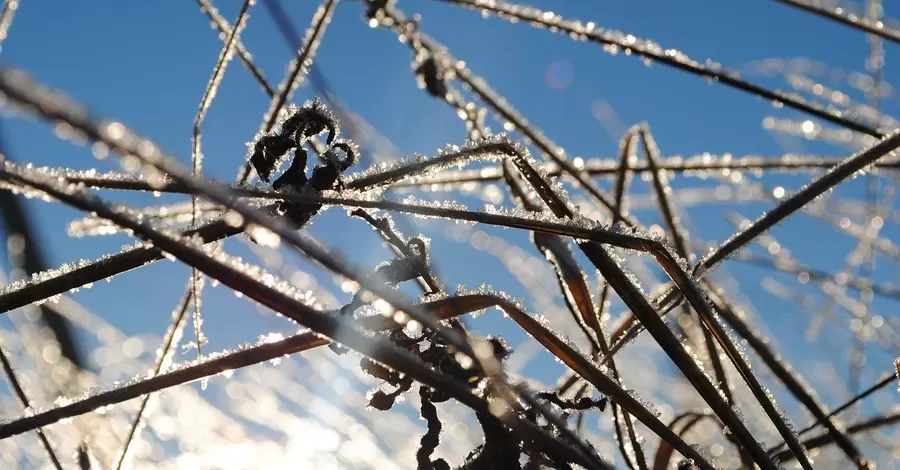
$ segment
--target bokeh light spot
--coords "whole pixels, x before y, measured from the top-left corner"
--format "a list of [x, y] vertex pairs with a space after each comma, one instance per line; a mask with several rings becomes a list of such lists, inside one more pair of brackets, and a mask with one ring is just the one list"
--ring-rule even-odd
[[546, 81], [549, 86], [554, 89], [561, 90], [565, 89], [571, 85], [574, 79], [574, 67], [571, 62], [564, 60], [559, 60], [551, 63], [546, 72]]

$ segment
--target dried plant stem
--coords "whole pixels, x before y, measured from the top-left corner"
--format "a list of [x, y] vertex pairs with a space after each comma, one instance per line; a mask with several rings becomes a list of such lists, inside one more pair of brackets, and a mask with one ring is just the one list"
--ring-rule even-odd
[[[784, 200], [774, 208], [743, 229], [739, 231], [695, 264], [692, 275], [696, 277], [700, 277], [746, 245], [758, 236], [768, 230], [808, 204], [818, 199], [840, 183], [862, 171], [874, 162], [890, 153], [900, 145], [900, 132], [895, 132], [874, 145], [847, 158], [805, 187]], [[681, 302], [681, 296], [673, 286], [654, 299], [656, 305], [666, 305], [660, 313], [665, 314]], [[633, 338], [641, 327], [635, 323], [635, 316], [624, 319], [618, 330], [625, 332], [623, 338]], [[612, 349], [617, 351], [617, 344]]]
[[[579, 242], [579, 247], [595, 266], [691, 383], [733, 433], [759, 466], [772, 469], [773, 464], [717, 389], [693, 361], [647, 300], [605, 248], [593, 242]], [[742, 376], [757, 400], [796, 455], [801, 466], [809, 470], [812, 466], [802, 447], [777, 409], [771, 396], [763, 389], [734, 343], [716, 319], [699, 288], [681, 268], [676, 260], [661, 243], [647, 243], [646, 249], [678, 286], [685, 297], [715, 337]], [[541, 175], [523, 164], [519, 168], [556, 217], [572, 217], [572, 213]]]
[[[594, 306], [585, 276], [564, 240], [557, 236], [533, 232], [534, 243], [555, 268], [563, 296], [575, 321], [583, 330], [592, 347], [592, 355], [596, 356], [599, 351], [605, 351], [607, 347], [598, 312]], [[629, 468], [647, 470], [646, 460], [641, 444], [630, 415], [620, 409], [617, 403], [614, 399], [611, 404], [619, 449]], [[528, 193], [522, 181], [518, 178], [508, 160], [504, 163], [505, 179], [516, 201], [527, 210], [534, 213], [540, 213], [543, 209]], [[614, 362], [610, 361], [610, 370], [613, 380], [620, 381], [619, 374]], [[630, 153], [629, 139], [627, 135], [622, 151], [624, 161]], [[579, 399], [588, 387], [583, 386], [576, 395]], [[631, 444], [630, 450], [626, 446], [625, 433]], [[561, 389], [560, 393], [564, 393], [566, 389]], [[583, 422], [579, 419], [579, 428]], [[615, 204], [621, 203], [618, 198]], [[621, 186], [626, 186], [626, 181]]]
[[[819, 283], [828, 282], [834, 282], [837, 277], [837, 273], [821, 270], [798, 264], [787, 264], [771, 258], [753, 254], [742, 250], [728, 260], [766, 268], [774, 271], [802, 276], [810, 281]], [[900, 287], [888, 284], [875, 283], [869, 279], [853, 275], [847, 274], [843, 285], [849, 288], [859, 290], [871, 290], [873, 294], [887, 298], [900, 299]]]
[[737, 74], [719, 66], [705, 66], [689, 58], [679, 51], [670, 49], [665, 50], [654, 42], [651, 48], [643, 44], [648, 41], [640, 40], [629, 40], [625, 34], [614, 32], [598, 27], [591, 22], [589, 27], [578, 21], [564, 20], [552, 13], [508, 2], [498, 2], [494, 0], [440, 0], [449, 3], [461, 5], [468, 8], [490, 13], [507, 20], [516, 19], [526, 24], [539, 25], [568, 36], [632, 51], [633, 55], [669, 66], [687, 73], [708, 79], [712, 82], [726, 86], [779, 103], [787, 107], [861, 133], [876, 137], [884, 137], [879, 131], [859, 122], [854, 121], [815, 106], [778, 90], [771, 90], [739, 78]]
[[[691, 260], [691, 254], [689, 250], [684, 227], [674, 205], [669, 196], [671, 188], [664, 174], [658, 169], [658, 162], [661, 157], [661, 153], [647, 125], [640, 125], [639, 134], [642, 140], [645, 158], [651, 171], [653, 186], [666, 230], [674, 246], [676, 254], [685, 260]], [[703, 337], [709, 361], [712, 366], [715, 378], [728, 404], [734, 405], [734, 399], [728, 379], [721, 361], [713, 329], [700, 327], [700, 331]], [[743, 465], [750, 466], [752, 461], [751, 457], [736, 441], [732, 435], [728, 433], [727, 438], [737, 445]], [[690, 317], [690, 308], [685, 304], [683, 314]], [[701, 322], [704, 320], [698, 317]]]
[[[739, 171], [798, 172], [815, 172], [831, 168], [840, 162], [845, 158], [785, 155], [780, 157], [734, 156], [728, 155], [714, 156], [707, 153], [686, 157], [674, 156], [661, 159], [657, 165], [660, 170], [670, 174], [689, 176], [696, 173], [726, 170]], [[484, 167], [477, 170], [462, 170], [446, 171], [412, 180], [396, 182], [394, 187], [426, 187], [432, 185], [460, 185], [473, 182], [484, 183], [493, 182], [502, 180], [502, 167]], [[581, 170], [592, 177], [616, 178], [620, 170], [620, 159], [592, 157], [578, 157], [582, 163]], [[891, 173], [900, 167], [893, 156], [872, 164], [872, 172]], [[634, 162], [629, 165], [629, 172], [635, 176], [642, 176], [652, 172], [647, 162]], [[565, 173], [558, 165], [552, 162], [540, 164], [541, 172], [555, 178]]]
[[[670, 422], [669, 427], [680, 436], [684, 435], [695, 426], [701, 423], [705, 420], [712, 420], [721, 428], [721, 424], [714, 415], [708, 412], [698, 411], [690, 411], [677, 416]], [[653, 470], [665, 470], [669, 468], [669, 463], [674, 449], [666, 441], [661, 441], [654, 462]]]
[[[833, 167], [845, 158], [786, 155], [782, 157], [715, 157], [705, 153], [690, 157], [667, 157], [658, 163], [659, 170], [671, 174], [679, 174], [722, 170], [749, 171], [815, 172]], [[96, 189], [142, 191], [166, 193], [188, 193], [188, 187], [169, 181], [153, 186], [144, 178], [125, 173], [112, 173], [113, 179], [70, 171], [66, 176], [69, 180]], [[458, 186], [468, 183], [486, 183], [499, 181], [503, 179], [501, 166], [488, 166], [474, 170], [451, 170], [425, 175], [409, 180], [398, 180], [391, 183], [392, 188], [426, 187], [434, 185]], [[583, 172], [593, 177], [616, 177], [619, 171], [619, 160], [604, 158], [581, 158]], [[900, 164], [892, 157], [887, 157], [872, 164], [871, 171], [875, 173], [900, 169]], [[555, 178], [565, 173], [555, 162], [539, 163], [540, 172]], [[651, 170], [646, 162], [633, 162], [629, 167], [629, 173], [635, 176], [650, 174]], [[46, 169], [51, 172], [66, 173], [66, 169]], [[241, 187], [236, 185], [235, 190], [239, 191]]]
[[848, 436], [825, 412], [814, 396], [812, 391], [805, 385], [770, 346], [764, 338], [751, 328], [725, 299], [720, 289], [707, 289], [718, 312], [726, 323], [747, 342], [748, 346], [758, 355], [763, 362], [788, 389], [791, 393], [813, 416], [818, 422], [822, 423], [835, 438], [842, 451], [859, 469], [868, 469], [871, 464], [861, 453], [857, 447]]
[[882, 22], [873, 23], [866, 19], [857, 17], [846, 13], [839, 14], [832, 9], [828, 9], [814, 2], [806, 0], [775, 0], [775, 1], [830, 20], [850, 27], [857, 30], [870, 34], [900, 45], [900, 31], [885, 28]]
[[[2, 343], [0, 343], [0, 363], [9, 383], [21, 405], [27, 410], [32, 410], [32, 406], [23, 387], [18, 379], [5, 351], [3, 350]], [[63, 467], [59, 460], [53, 447], [43, 430], [39, 428], [35, 430], [44, 449], [50, 461], [57, 470], [63, 470]]]
[[695, 463], [702, 468], [714, 468], [711, 464], [693, 448], [676, 435], [649, 410], [618, 384], [617, 380], [603, 373], [589, 360], [537, 320], [508, 299], [490, 294], [471, 294], [454, 297], [453, 302], [466, 310], [478, 310], [494, 306], [502, 310], [531, 336], [581, 377], [622, 407], [687, 458], [694, 459]]
[[774, 208], [726, 241], [715, 251], [702, 259], [694, 270], [696, 276], [713, 267], [741, 248], [758, 235], [768, 230], [808, 204], [814, 201], [828, 192], [838, 184], [864, 171], [869, 165], [900, 147], [900, 132], [894, 132], [870, 147], [846, 159], [809, 184], [786, 199]]
[[15, 13], [19, 6], [20, 2], [19, 0], [4, 0], [2, 10], [0, 13], [0, 45], [7, 38]]
[[[234, 47], [241, 61], [270, 98], [275, 97], [275, 90], [269, 85], [262, 72], [254, 63], [250, 54], [237, 36], [234, 42]], [[227, 37], [232, 37], [232, 27], [228, 22], [218, 11], [209, 0], [195, 0], [203, 13], [206, 14], [219, 33]]]
[[[196, 292], [192, 283], [187, 293], [179, 303], [173, 316], [173, 321], [165, 335], [151, 377], [158, 377], [170, 364], [178, 343], [182, 337], [184, 328], [187, 323], [187, 313], [192, 300]], [[144, 420], [150, 401], [154, 395], [148, 393], [142, 397], [140, 405], [118, 456], [115, 468], [121, 470], [130, 456], [131, 446], [137, 439], [144, 424]], [[203, 357], [198, 354], [198, 359]]]
[[[832, 419], [867, 397], [884, 388], [895, 380], [897, 376], [891, 373], [887, 373], [884, 377], [868, 388], [855, 396], [823, 417], [816, 417], [815, 421], [797, 433], [801, 436], [821, 426], [828, 426]], [[780, 444], [769, 450], [770, 454], [776, 451], [784, 445]], [[839, 433], [835, 433], [835, 440], [840, 439]], [[828, 433], [834, 433], [829, 428]]]
[[[203, 155], [201, 148], [201, 127], [228, 65], [233, 57], [236, 42], [246, 25], [249, 9], [255, 0], [244, 0], [235, 21], [235, 26], [231, 31], [226, 39], [200, 102], [199, 108], [195, 117], [192, 128], [191, 151], [192, 173], [193, 177], [201, 177]], [[196, 268], [192, 268], [190, 281], [191, 287], [191, 297], [193, 301], [193, 326], [198, 356], [202, 356], [202, 348], [206, 340], [201, 328], [202, 323], [201, 302], [201, 289], [202, 276]], [[198, 208], [198, 198], [195, 193], [191, 198], [191, 229], [196, 228], [197, 219], [199, 215]], [[122, 460], [118, 463], [120, 469]], [[124, 451], [121, 458], [124, 459]]]
[[[0, 295], [0, 314], [40, 301], [53, 297], [89, 284], [111, 278], [117, 275], [163, 259], [164, 255], [160, 250], [151, 246], [142, 246], [104, 257], [67, 272], [64, 276], [56, 276], [42, 281], [30, 283], [20, 288]], [[197, 236], [206, 243], [218, 240], [241, 233], [245, 227], [234, 227], [222, 219], [202, 226], [195, 230], [184, 231], [183, 235], [187, 237]]]
[[[847, 434], [854, 435], [864, 433], [879, 428], [900, 422], [900, 413], [895, 412], [890, 414], [873, 418], [853, 424], [847, 427]], [[823, 447], [834, 443], [835, 437], [826, 431], [825, 433], [806, 440], [803, 443], [806, 448], [811, 450]], [[793, 460], [793, 456], [787, 451], [782, 451], [772, 456], [784, 462]]]

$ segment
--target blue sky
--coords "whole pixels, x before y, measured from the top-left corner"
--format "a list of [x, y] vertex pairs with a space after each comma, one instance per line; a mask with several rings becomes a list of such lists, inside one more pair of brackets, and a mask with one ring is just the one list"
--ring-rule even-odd
[[[649, 68], [633, 57], [611, 56], [597, 46], [494, 18], [482, 20], [478, 13], [429, 0], [402, 0], [399, 5], [407, 14], [422, 13], [422, 29], [445, 45], [571, 155], [613, 157], [618, 143], [591, 112], [601, 102], [615, 110], [622, 130], [640, 121], [648, 121], [664, 154], [720, 153], [774, 155], [789, 151], [845, 156], [854, 149], [770, 134], [760, 124], [767, 115], [798, 118], [798, 113], [774, 109], [770, 103], [657, 64]], [[0, 63], [29, 71], [38, 81], [62, 89], [100, 116], [120, 119], [187, 163], [190, 155], [191, 123], [222, 44], [193, 1], [135, 2], [55, 2], [32, 0], [22, 3], [0, 56]], [[868, 47], [865, 36], [772, 2], [652, 1], [606, 2], [548, 0], [532, 2], [534, 6], [655, 40], [665, 47], [681, 49], [700, 61], [708, 57], [738, 69], [753, 61], [804, 57], [849, 71], [863, 71]], [[447, 144], [465, 140], [464, 124], [443, 104], [416, 89], [409, 50], [390, 30], [371, 30], [363, 21], [360, 1], [342, 1], [315, 60], [336, 95], [405, 153], [431, 153]], [[208, 176], [232, 180], [268, 104], [268, 99], [238, 60], [231, 63], [204, 125], [204, 170]], [[127, 332], [165, 331], [170, 311], [181, 294], [187, 270], [168, 261], [78, 294], [77, 299]], [[2, 123], [4, 144], [13, 159], [41, 165], [117, 169], [113, 163], [95, 161], [87, 150], [56, 139], [44, 124], [6, 118]], [[770, 330], [792, 357], [809, 358], [834, 350], [825, 342], [801, 345], [787, 341], [810, 320], [793, 305], [771, 297], [757, 285], [763, 271], [728, 264]], [[122, 237], [70, 239], [64, 230], [74, 211], [30, 200], [28, 204], [52, 263], [100, 256], [129, 241]], [[799, 217], [773, 232], [801, 263], [838, 271], [853, 243], [821, 222]], [[255, 333], [287, 327], [269, 315], [263, 323], [250, 307], [235, 301], [220, 288], [206, 296], [206, 331], [214, 349], [256, 339]], [[528, 292], [510, 281], [501, 265], [445, 240], [436, 240], [435, 258], [450, 287], [464, 281], [472, 288], [484, 281], [521, 297]], [[294, 51], [280, 36], [264, 5], [254, 6], [243, 40], [271, 83], [278, 83]], [[733, 229], [722, 217], [729, 208], [753, 219], [767, 209], [765, 204], [706, 205], [688, 212], [693, 235], [707, 241], [724, 240]], [[331, 247], [353, 247], [376, 240], [361, 223], [348, 222], [342, 211], [332, 210], [315, 223], [311, 230]], [[296, 28], [306, 29], [317, 2], [285, 2]], [[872, 354], [861, 382], [868, 383], [889, 367], [889, 355]], [[385, 250], [348, 250], [357, 264], [372, 267], [387, 256]], [[763, 184], [799, 188], [810, 175], [763, 177]], [[144, 195], [108, 194], [114, 200], [144, 205], [159, 203]], [[863, 195], [864, 179], [858, 179], [836, 194], [859, 198]], [[883, 280], [897, 276], [896, 264], [879, 258], [878, 274]], [[225, 17], [233, 21], [241, 2], [232, 0], [217, 2]], [[532, 254], [525, 234], [499, 233]], [[750, 77], [771, 87], [787, 87], [782, 78]], [[896, 70], [889, 45], [885, 75], [890, 80]], [[843, 83], [831, 83], [861, 101], [865, 96]], [[297, 93], [295, 103], [314, 95], [308, 86]], [[896, 304], [878, 301], [875, 305], [888, 315]], [[676, 188], [702, 184], [693, 179], [674, 181]], [[637, 214], [646, 222], [659, 221], [651, 211]], [[646, 194], [650, 186], [637, 182], [634, 190]], [[487, 325], [505, 333], [505, 326], [498, 321]], [[473, 262], [482, 264], [475, 274], [466, 272]], [[233, 243], [229, 247], [242, 254], [243, 246]], [[834, 404], [844, 397], [825, 394]], [[885, 105], [889, 112], [897, 108], [894, 101]], [[843, 362], [835, 370], [846, 375]]]

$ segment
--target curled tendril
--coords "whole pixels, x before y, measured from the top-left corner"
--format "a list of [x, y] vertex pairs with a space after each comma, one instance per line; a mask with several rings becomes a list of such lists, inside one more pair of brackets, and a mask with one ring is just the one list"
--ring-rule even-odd
[[315, 167], [313, 170], [310, 183], [315, 191], [319, 191], [337, 189], [343, 189], [343, 184], [341, 180], [341, 174], [358, 161], [358, 150], [355, 144], [349, 141], [341, 139], [329, 146], [322, 156], [324, 163]]
[[339, 125], [335, 116], [318, 99], [299, 108], [282, 123], [280, 132], [263, 136], [256, 141], [253, 152], [250, 157], [250, 162], [262, 181], [268, 182], [279, 161], [293, 148], [299, 154], [303, 145], [312, 138], [327, 131], [326, 146], [331, 147], [339, 132]]
[[[331, 144], [324, 157], [326, 161], [336, 166], [339, 172], [343, 172], [358, 163], [359, 157], [359, 150], [356, 144], [349, 140], [340, 139]], [[340, 159], [341, 152], [345, 157]]]
[[[359, 161], [359, 150], [352, 141], [344, 139], [336, 139], [339, 133], [339, 124], [336, 118], [318, 98], [300, 108], [294, 108], [295, 112], [283, 122], [279, 133], [261, 137], [254, 146], [254, 152], [249, 159], [262, 180], [268, 182], [278, 163], [290, 150], [294, 149], [294, 157], [288, 169], [271, 184], [274, 190], [288, 189], [298, 192], [320, 192], [326, 190], [342, 190], [341, 174]], [[297, 227], [301, 228], [322, 209], [322, 203], [298, 203], [280, 202], [273, 211], [273, 215], [288, 217]], [[327, 131], [325, 151], [322, 153], [323, 163], [313, 168], [311, 176], [307, 176], [308, 152], [303, 147], [312, 138]]]
[[[428, 260], [428, 249], [429, 243], [422, 238], [418, 237], [412, 237], [407, 241], [407, 245], [412, 253], [419, 259], [422, 263], [427, 264]], [[900, 364], [900, 360], [898, 360], [898, 364]]]
[[298, 145], [301, 145], [313, 137], [327, 131], [326, 145], [330, 146], [337, 136], [339, 129], [339, 125], [333, 113], [322, 103], [320, 99], [316, 98], [313, 102], [297, 110], [294, 114], [284, 121], [281, 127], [281, 134], [291, 136]]

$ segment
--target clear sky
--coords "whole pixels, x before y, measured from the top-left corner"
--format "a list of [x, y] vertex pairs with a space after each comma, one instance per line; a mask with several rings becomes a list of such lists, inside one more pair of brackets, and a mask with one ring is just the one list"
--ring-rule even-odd
[[[856, 149], [772, 133], [761, 126], [765, 117], [806, 119], [799, 114], [754, 97], [660, 65], [646, 66], [635, 57], [611, 56], [596, 45], [494, 18], [481, 19], [479, 13], [429, 0], [401, 0], [398, 6], [408, 14], [421, 13], [421, 28], [446, 46], [572, 156], [614, 158], [621, 132], [638, 121], [648, 122], [664, 155], [691, 155], [704, 152], [774, 156], [788, 152], [848, 156]], [[22, 2], [0, 56], [0, 63], [26, 70], [38, 81], [62, 89], [100, 116], [119, 119], [188, 164], [192, 122], [222, 43], [194, 2], [167, 0], [149, 2], [98, 0], [77, 2], [30, 0]], [[664, 47], [680, 49], [701, 62], [708, 57], [730, 68], [750, 71], [761, 60], [806, 58], [845, 72], [864, 72], [869, 46], [864, 35], [773, 2], [636, 0], [621, 2], [543, 0], [531, 5], [654, 40]], [[345, 1], [340, 4], [315, 60], [337, 96], [405, 154], [432, 154], [445, 144], [465, 141], [464, 125], [449, 108], [416, 88], [409, 49], [389, 30], [370, 29], [362, 18], [362, 2]], [[270, 101], [237, 59], [230, 65], [203, 127], [204, 174], [227, 180], [233, 179]], [[163, 332], [189, 271], [166, 261], [77, 294], [76, 299], [128, 333]], [[831, 338], [806, 344], [795, 339], [808, 326], [811, 314], [764, 291], [759, 282], [768, 272], [731, 263], [726, 264], [782, 351], [802, 362], [817, 357], [835, 358], [834, 373], [843, 378], [848, 373], [844, 354], [851, 343], [850, 336], [835, 329]], [[116, 164], [91, 159], [89, 151], [60, 140], [43, 124], [7, 118], [2, 123], [4, 145], [12, 159], [40, 165], [116, 169]], [[447, 224], [427, 224], [435, 241], [435, 263], [449, 286], [487, 283], [535, 303], [524, 286], [512, 281], [504, 267], [484, 253], [442, 237]], [[269, 315], [262, 322], [252, 307], [218, 288], [207, 293], [205, 329], [212, 351], [255, 339], [259, 332], [290, 329], [286, 323]], [[838, 272], [856, 243], [819, 221], [801, 215], [772, 232], [801, 263]], [[97, 257], [129, 242], [125, 237], [69, 238], [65, 225], [77, 215], [64, 207], [31, 201], [27, 203], [52, 264]], [[386, 251], [376, 249], [369, 229], [335, 209], [321, 216], [311, 227], [312, 233], [359, 265], [370, 267], [385, 259]], [[262, 4], [254, 6], [243, 40], [271, 84], [279, 82], [293, 53]], [[700, 204], [685, 211], [693, 238], [711, 242], [724, 240], [734, 229], [723, 216], [731, 209], [753, 220], [770, 206], [763, 203]], [[283, 1], [296, 28], [303, 32], [317, 5], [316, 1]], [[863, 385], [890, 368], [891, 355], [873, 351], [863, 371]], [[810, 77], [865, 103], [865, 95], [851, 87], [845, 77], [810, 73]], [[797, 189], [812, 177], [808, 174], [764, 176], [762, 184]], [[524, 234], [487, 230], [532, 255], [538, 255]], [[147, 206], [171, 199], [108, 193], [109, 199]], [[896, 262], [879, 255], [876, 274], [883, 280], [896, 279]], [[771, 87], [790, 89], [783, 76], [745, 75], [749, 79]], [[863, 199], [864, 178], [839, 189], [836, 195]], [[498, 318], [484, 323], [486, 330], [522, 338]], [[216, 6], [232, 22], [242, 2], [220, 0]], [[889, 83], [897, 70], [889, 44], [884, 75]], [[897, 303], [876, 300], [872, 308], [890, 317]], [[714, 186], [694, 179], [675, 179], [675, 188]], [[319, 275], [319, 285], [346, 299], [329, 277]], [[847, 398], [841, 391], [823, 393], [829, 406]], [[294, 96], [297, 104], [315, 95], [308, 85]], [[637, 213], [648, 224], [660, 220], [653, 209]], [[250, 254], [242, 243], [225, 245], [236, 254]], [[883, 103], [888, 114], [897, 109], [896, 96]], [[636, 182], [634, 192], [649, 195], [650, 185]], [[816, 288], [791, 285], [813, 296]], [[896, 234], [896, 227], [887, 226], [883, 236]], [[458, 193], [437, 193], [438, 198], [456, 197]], [[547, 383], [554, 379], [537, 369]]]

